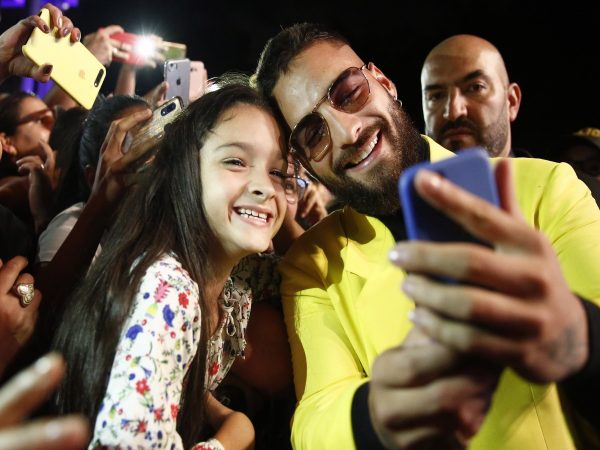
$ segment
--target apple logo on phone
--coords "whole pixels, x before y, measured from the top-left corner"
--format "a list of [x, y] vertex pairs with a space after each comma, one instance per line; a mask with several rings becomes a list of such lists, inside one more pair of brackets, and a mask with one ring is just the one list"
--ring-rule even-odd
[[78, 75], [81, 79], [85, 80], [86, 76], [85, 75], [85, 71], [82, 69], [81, 69], [78, 74]]

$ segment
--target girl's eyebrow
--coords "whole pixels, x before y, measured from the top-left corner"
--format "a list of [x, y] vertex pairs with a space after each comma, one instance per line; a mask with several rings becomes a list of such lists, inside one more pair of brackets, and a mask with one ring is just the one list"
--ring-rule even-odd
[[246, 152], [250, 152], [250, 147], [247, 143], [238, 141], [233, 141], [235, 142], [228, 142], [220, 145], [213, 150], [219, 151], [224, 150], [231, 147], [236, 147]]
[[[247, 153], [252, 153], [253, 149], [252, 145], [242, 141], [235, 141], [233, 142], [228, 142], [220, 145], [213, 150], [218, 151], [223, 151], [232, 147], [237, 148]], [[282, 162], [286, 161], [282, 155], [278, 155], [277, 162]]]

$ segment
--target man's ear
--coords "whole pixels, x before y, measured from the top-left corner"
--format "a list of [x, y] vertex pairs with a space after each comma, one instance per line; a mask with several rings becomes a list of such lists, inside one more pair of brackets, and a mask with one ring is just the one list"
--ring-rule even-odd
[[507, 89], [508, 110], [510, 122], [513, 122], [517, 117], [520, 106], [522, 95], [520, 87], [517, 83], [510, 83]]
[[394, 99], [397, 99], [397, 90], [395, 84], [372, 62], [367, 63], [367, 68], [375, 78], [388, 92]]

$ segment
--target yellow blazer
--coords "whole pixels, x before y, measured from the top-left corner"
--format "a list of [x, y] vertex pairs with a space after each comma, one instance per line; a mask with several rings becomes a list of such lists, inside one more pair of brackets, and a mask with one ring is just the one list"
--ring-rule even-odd
[[[395, 243], [391, 232], [377, 219], [360, 214], [348, 207], [329, 216], [302, 236], [292, 247], [281, 264], [283, 305], [293, 359], [296, 393], [299, 400], [292, 424], [292, 442], [295, 449], [355, 449], [351, 426], [351, 402], [357, 387], [368, 381], [375, 358], [382, 352], [401, 343], [411, 327], [408, 314], [415, 304], [399, 290], [404, 273], [389, 263], [388, 253]], [[574, 292], [588, 299], [600, 300], [600, 213], [587, 188], [578, 180], [570, 166], [536, 159], [521, 158], [512, 160], [516, 192], [525, 218], [532, 225], [546, 232], [558, 256], [566, 279]], [[537, 385], [525, 381], [508, 369], [503, 373], [488, 416], [470, 448], [479, 450], [508, 449], [520, 450], [541, 449], [569, 450], [575, 447], [560, 405], [555, 384]], [[428, 138], [432, 161], [454, 155]]]

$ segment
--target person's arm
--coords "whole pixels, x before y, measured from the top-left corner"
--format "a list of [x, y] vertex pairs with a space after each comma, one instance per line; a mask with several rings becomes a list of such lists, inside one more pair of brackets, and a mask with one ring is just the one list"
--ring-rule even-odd
[[[251, 294], [250, 298], [252, 302], [251, 311], [244, 334], [246, 342], [243, 358], [239, 357], [235, 360], [231, 372], [247, 385], [269, 396], [275, 396], [287, 391], [292, 385], [292, 377], [291, 356], [284, 323], [279, 290], [281, 279], [276, 269], [281, 258], [273, 254], [262, 255], [251, 255], [242, 259], [234, 268], [231, 275], [236, 283], [247, 284]], [[248, 305], [241, 307], [245, 310]]]
[[24, 175], [29, 179], [28, 202], [29, 208], [34, 221], [34, 226], [36, 235], [43, 231], [51, 219], [51, 212], [53, 204], [53, 195], [57, 183], [55, 169], [55, 155], [53, 149], [46, 143], [40, 140], [40, 146], [45, 156], [31, 155], [23, 157], [16, 161], [18, 171], [20, 175]]
[[255, 434], [253, 425], [247, 416], [240, 412], [234, 411], [220, 403], [210, 392], [207, 397], [207, 418], [212, 427], [217, 430], [214, 437], [206, 442], [195, 445], [192, 450], [247, 450], [253, 448]]
[[[131, 96], [136, 94], [136, 79], [138, 70], [145, 68], [156, 68], [157, 64], [164, 62], [164, 58], [158, 50], [162, 42], [162, 38], [156, 36], [152, 36], [148, 39], [152, 39], [157, 49], [152, 55], [145, 59], [143, 65], [131, 64], [123, 63], [120, 70], [114, 92], [115, 95], [127, 95]], [[164, 101], [164, 97], [167, 87], [164, 81], [154, 88], [148, 93], [143, 96], [150, 103], [151, 107], [155, 107]]]
[[120, 69], [114, 91], [114, 95], [126, 95], [131, 96], [135, 95], [136, 81], [137, 70], [134, 65], [126, 64], [122, 64]]
[[176, 430], [176, 422], [179, 409], [185, 374], [195, 355], [200, 340], [200, 313], [198, 288], [176, 260], [168, 255], [151, 265], [143, 278], [130, 315], [123, 328], [102, 405], [96, 419], [91, 445], [95, 447], [104, 446], [111, 448], [150, 448], [153, 444], [160, 448], [183, 449], [181, 438]]

